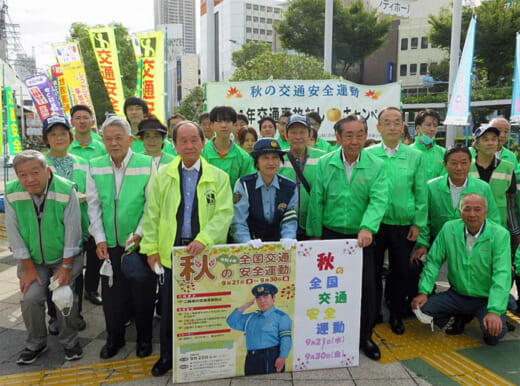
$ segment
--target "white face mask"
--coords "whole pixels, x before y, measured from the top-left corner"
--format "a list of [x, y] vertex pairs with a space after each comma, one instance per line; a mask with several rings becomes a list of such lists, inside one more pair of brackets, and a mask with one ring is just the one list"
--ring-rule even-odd
[[[64, 316], [69, 316], [72, 309], [74, 297], [73, 293], [70, 287], [67, 285], [65, 286], [61, 286], [56, 289], [52, 292], [52, 301]], [[69, 310], [65, 313], [66, 308]]]
[[110, 259], [105, 259], [100, 269], [99, 274], [108, 277], [108, 283], [109, 287], [112, 287], [113, 283], [113, 271]]

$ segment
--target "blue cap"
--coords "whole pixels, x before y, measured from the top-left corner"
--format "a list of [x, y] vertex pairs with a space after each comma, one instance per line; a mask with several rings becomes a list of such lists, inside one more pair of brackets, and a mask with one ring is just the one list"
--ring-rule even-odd
[[48, 132], [56, 125], [61, 125], [65, 127], [66, 129], [71, 130], [71, 126], [67, 119], [60, 115], [55, 114], [46, 118], [43, 122], [43, 133], [47, 133]]
[[303, 125], [309, 129], [310, 131], [311, 127], [310, 118], [307, 116], [302, 115], [298, 114], [293, 114], [287, 119], [286, 126], [286, 130], [288, 130], [290, 126], [291, 126], [298, 123]]
[[277, 287], [273, 285], [268, 283], [263, 283], [265, 284], [259, 284], [254, 287], [253, 286], [252, 293], [255, 297], [255, 298], [261, 296], [270, 294], [274, 296], [278, 291]]
[[487, 132], [492, 132], [496, 134], [498, 137], [500, 134], [500, 133], [499, 129], [493, 126], [488, 126], [484, 128], [480, 127], [474, 132], [474, 136], [475, 140], [476, 140]]
[[254, 145], [253, 149], [251, 153], [251, 156], [256, 159], [261, 155], [266, 154], [275, 153], [283, 156], [286, 152], [282, 150], [279, 143], [276, 139], [272, 138], [262, 138], [257, 141]]

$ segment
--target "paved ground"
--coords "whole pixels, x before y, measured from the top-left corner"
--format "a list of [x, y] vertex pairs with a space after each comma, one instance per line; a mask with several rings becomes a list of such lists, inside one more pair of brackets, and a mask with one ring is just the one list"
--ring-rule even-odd
[[[381, 346], [382, 360], [376, 363], [361, 355], [359, 367], [227, 379], [194, 383], [198, 385], [281, 385], [379, 385], [394, 384], [398, 385], [503, 384], [520, 384], [520, 364], [517, 359], [520, 352], [520, 332], [508, 333], [506, 340], [495, 348], [483, 345], [478, 327], [474, 321], [467, 329], [464, 335], [451, 337], [439, 330], [432, 333], [429, 327], [411, 319], [406, 322], [406, 333], [401, 336], [393, 335], [386, 323], [376, 326], [375, 341]], [[135, 331], [132, 325], [127, 330], [128, 343], [112, 361], [99, 360], [99, 352], [105, 340], [104, 323], [102, 308], [85, 301], [83, 314], [87, 324], [86, 330], [80, 332], [80, 342], [84, 349], [85, 355], [83, 359], [73, 362], [64, 362], [64, 354], [55, 336], [48, 336], [49, 351], [43, 355], [32, 365], [20, 366], [15, 363], [18, 354], [24, 348], [25, 330], [19, 303], [19, 290], [15, 262], [3, 241], [0, 245], [0, 345], [0, 385], [39, 384], [110, 384], [119, 383], [137, 385], [166, 385], [172, 382], [171, 375], [155, 378], [150, 376], [150, 370], [158, 355], [159, 347], [157, 335], [159, 328], [157, 321], [155, 326], [154, 353], [150, 358], [142, 359], [135, 357]], [[511, 314], [510, 321], [517, 325], [520, 319]]]

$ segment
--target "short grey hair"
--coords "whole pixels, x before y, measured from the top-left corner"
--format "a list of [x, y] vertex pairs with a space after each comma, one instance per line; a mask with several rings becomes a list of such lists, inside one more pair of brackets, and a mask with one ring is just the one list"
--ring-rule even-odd
[[488, 207], [488, 204], [487, 199], [483, 196], [479, 194], [475, 193], [470, 193], [463, 195], [460, 199], [459, 207], [459, 211], [462, 211], [463, 207], [463, 202], [466, 198], [473, 197], [479, 197], [483, 199], [485, 203], [485, 207], [487, 211]]
[[24, 150], [16, 155], [13, 160], [13, 167], [16, 173], [18, 165], [26, 162], [34, 160], [38, 160], [43, 168], [47, 170], [48, 166], [47, 161], [45, 157], [41, 152], [34, 150]]
[[104, 131], [107, 127], [112, 126], [116, 126], [122, 128], [129, 137], [132, 133], [130, 125], [127, 120], [121, 117], [117, 116], [111, 116], [104, 121], [100, 129], [101, 133], [104, 134]]

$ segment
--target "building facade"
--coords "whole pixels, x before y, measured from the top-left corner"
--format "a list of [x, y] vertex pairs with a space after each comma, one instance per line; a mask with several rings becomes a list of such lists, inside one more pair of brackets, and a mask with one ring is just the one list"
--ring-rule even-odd
[[[201, 0], [200, 33], [201, 78], [204, 83], [207, 79], [207, 60], [208, 44], [214, 44], [215, 60], [215, 81], [226, 81], [231, 77], [235, 69], [231, 61], [232, 52], [240, 49], [243, 44], [252, 41], [259, 41], [271, 43], [275, 47], [276, 35], [273, 25], [282, 18], [283, 11], [287, 4], [285, 1], [269, 0], [215, 0], [213, 13], [214, 29], [213, 33], [208, 34], [207, 23], [206, 0]], [[208, 42], [208, 36], [212, 39]]]
[[180, 39], [181, 40], [179, 45], [182, 47], [182, 54], [196, 54], [196, 27], [195, 0], [154, 0], [154, 19], [155, 29], [159, 29], [163, 25], [179, 25], [181, 34]]

